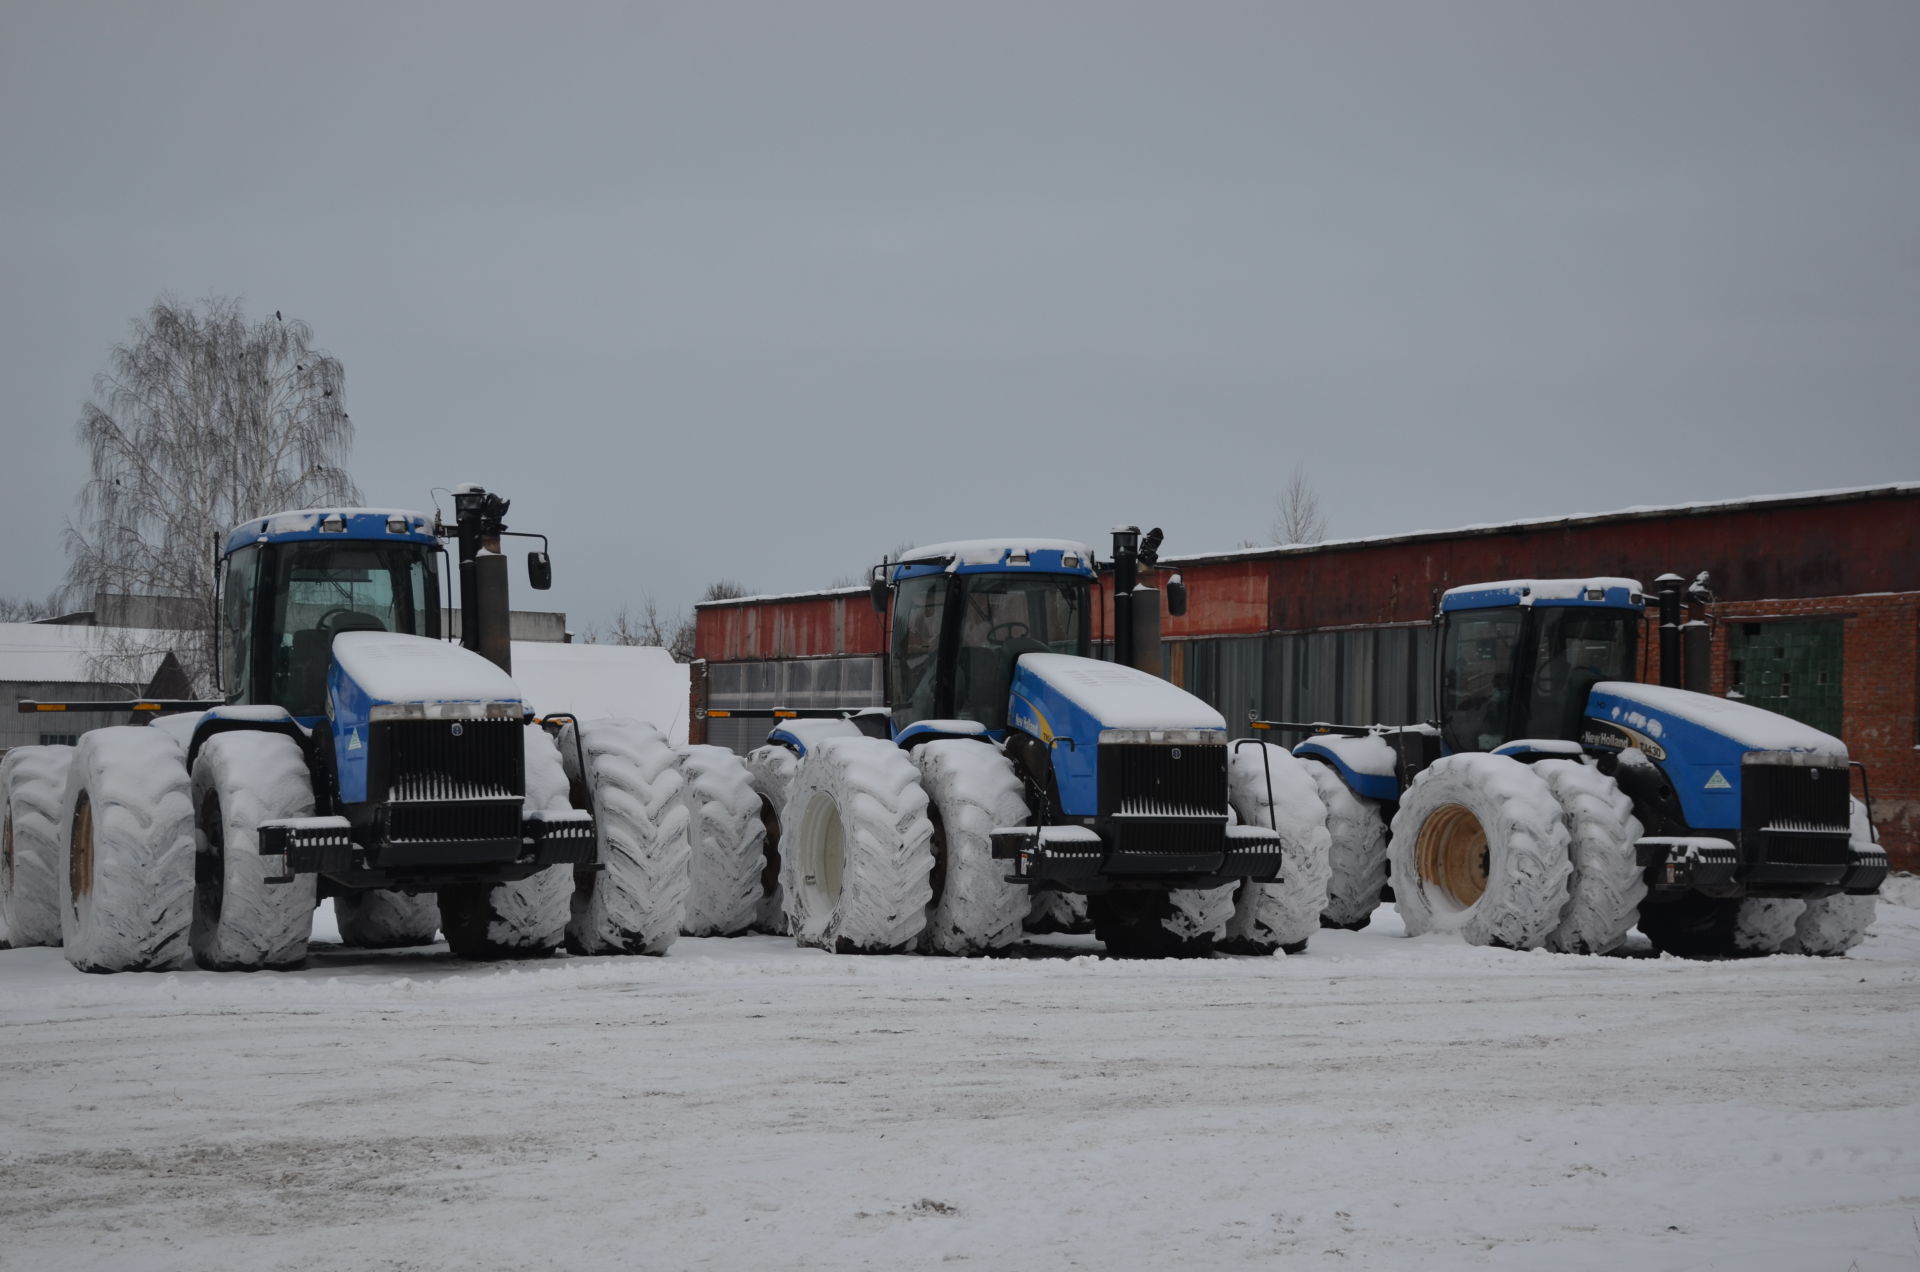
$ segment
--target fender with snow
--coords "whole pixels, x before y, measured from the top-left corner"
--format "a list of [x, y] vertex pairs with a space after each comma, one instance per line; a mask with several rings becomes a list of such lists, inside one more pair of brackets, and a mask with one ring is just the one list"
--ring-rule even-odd
[[182, 746], [165, 732], [137, 726], [110, 726], [84, 733], [72, 756], [63, 803], [58, 882], [64, 954], [73, 965], [86, 972], [169, 971], [190, 965], [195, 883], [194, 804]]
[[1026, 887], [1008, 880], [1008, 863], [992, 859], [990, 835], [995, 828], [1027, 825], [1030, 816], [1022, 783], [999, 746], [981, 741], [944, 739], [924, 742], [909, 753], [919, 770], [933, 828], [932, 903], [928, 913], [923, 946], [932, 953], [967, 955], [1001, 948], [1018, 939], [1030, 904]]
[[286, 883], [266, 883], [275, 868], [259, 853], [259, 827], [264, 821], [312, 816], [314, 805], [310, 773], [300, 746], [284, 734], [242, 730], [216, 734], [204, 740], [192, 766], [191, 781], [195, 820], [195, 885], [191, 943], [195, 960], [206, 970], [256, 970], [295, 968], [305, 961], [315, 902], [316, 875], [303, 874]]
[[1604, 954], [1618, 947], [1637, 921], [1640, 904], [1648, 892], [1644, 874], [1636, 859], [1635, 844], [1643, 831], [1629, 799], [1611, 779], [1581, 760], [1541, 760], [1532, 767], [1546, 782], [1559, 805], [1569, 834], [1571, 872], [1568, 898], [1558, 923], [1546, 938], [1546, 948], [1559, 952]]
[[843, 953], [892, 953], [910, 949], [924, 930], [932, 894], [932, 827], [927, 814], [928, 801], [914, 762], [891, 742], [865, 737], [838, 737], [818, 742], [803, 760], [781, 817], [782, 886], [788, 922], [797, 943]]
[[1235, 909], [1221, 947], [1236, 953], [1269, 954], [1282, 948], [1290, 954], [1304, 950], [1327, 905], [1331, 866], [1326, 810], [1309, 769], [1324, 766], [1298, 759], [1285, 748], [1263, 743], [1241, 743], [1232, 748], [1229, 769], [1229, 802], [1242, 824], [1278, 831], [1284, 847], [1280, 877], [1269, 884], [1245, 880], [1234, 891]]
[[63, 798], [73, 747], [57, 745], [33, 745], [11, 748], [0, 762], [0, 939], [16, 947], [59, 944], [61, 939], [58, 875]]
[[1441, 758], [1422, 772], [1407, 789], [1392, 824], [1389, 850], [1396, 904], [1409, 936], [1432, 931], [1454, 931], [1471, 944], [1523, 949], [1538, 948], [1559, 922], [1570, 888], [1569, 836], [1559, 806], [1543, 778], [1515, 759], [1489, 754], [1458, 754]]
[[681, 751], [681, 768], [684, 784], [679, 798], [688, 815], [689, 885], [683, 932], [695, 936], [734, 936], [752, 929], [761, 903], [766, 830], [761, 818], [761, 799], [742, 760], [725, 747], [695, 744]]
[[676, 752], [656, 726], [634, 720], [592, 720], [566, 726], [558, 743], [569, 781], [590, 794], [598, 835], [600, 871], [577, 874], [567, 939], [570, 949], [586, 954], [661, 954], [679, 937], [686, 909], [689, 878], [688, 809], [680, 798], [684, 784]]
[[[502, 884], [468, 884], [443, 887], [437, 896], [441, 930], [452, 953], [461, 958], [484, 960], [546, 957], [556, 951], [565, 938], [574, 888], [573, 867], [559, 864], [521, 880]], [[534, 812], [570, 809], [567, 779], [553, 741], [542, 729], [523, 728], [525, 764], [525, 808]]]

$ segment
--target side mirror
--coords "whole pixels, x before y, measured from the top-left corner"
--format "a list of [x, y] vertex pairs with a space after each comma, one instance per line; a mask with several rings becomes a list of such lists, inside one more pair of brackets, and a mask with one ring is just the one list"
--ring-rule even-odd
[[886, 611], [889, 588], [886, 575], [886, 564], [884, 562], [871, 568], [869, 574], [870, 599], [875, 612], [884, 615]]
[[1174, 574], [1167, 582], [1165, 592], [1166, 610], [1169, 615], [1177, 617], [1182, 616], [1187, 612], [1187, 592], [1182, 575]]
[[552, 579], [549, 555], [541, 550], [528, 554], [528, 574], [531, 587], [536, 590], [550, 590]]

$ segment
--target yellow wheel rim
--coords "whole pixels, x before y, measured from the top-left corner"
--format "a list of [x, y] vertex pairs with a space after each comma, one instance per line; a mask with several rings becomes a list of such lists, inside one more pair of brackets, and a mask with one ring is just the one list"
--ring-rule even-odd
[[1483, 826], [1472, 811], [1460, 804], [1447, 804], [1435, 810], [1420, 826], [1416, 843], [1416, 867], [1421, 885], [1439, 890], [1462, 909], [1476, 904], [1487, 891], [1489, 864], [1488, 840]]

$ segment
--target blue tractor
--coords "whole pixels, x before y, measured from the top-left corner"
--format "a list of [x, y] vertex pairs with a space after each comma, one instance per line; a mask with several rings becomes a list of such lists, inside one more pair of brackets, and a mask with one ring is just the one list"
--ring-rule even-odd
[[[85, 970], [286, 968], [304, 960], [316, 902], [332, 896], [345, 940], [364, 945], [418, 944], [441, 930], [455, 954], [482, 959], [548, 954], [564, 941], [587, 952], [657, 951], [676, 934], [685, 873], [685, 833], [638, 825], [629, 798], [595, 821], [603, 786], [641, 787], [656, 813], [679, 783], [671, 749], [644, 725], [551, 717], [543, 731], [510, 674], [504, 499], [471, 484], [454, 491], [455, 523], [418, 513], [348, 508], [279, 513], [237, 526], [218, 555], [217, 678], [227, 690], [219, 701], [65, 705], [156, 712], [151, 727], [114, 726], [84, 734], [68, 763], [58, 896], [60, 934], [70, 960]], [[456, 545], [461, 601], [457, 636], [443, 632], [442, 585], [451, 582], [445, 540]], [[543, 537], [527, 561], [536, 589], [551, 580]], [[610, 831], [620, 851], [600, 851]]]
[[[1323, 891], [1303, 904], [1287, 891], [1324, 886], [1325, 836], [1317, 823], [1300, 833], [1270, 815], [1305, 778], [1284, 751], [1253, 745], [1231, 755], [1224, 720], [1212, 707], [1137, 665], [1158, 655], [1156, 592], [1138, 583], [1138, 571], [1155, 563], [1160, 534], [1127, 527], [1115, 535], [1113, 661], [1093, 658], [1096, 568], [1085, 545], [1057, 540], [988, 540], [930, 545], [873, 569], [873, 604], [889, 618], [885, 710], [713, 712], [709, 715], [773, 715], [780, 722], [747, 762], [766, 801], [768, 860], [776, 864], [786, 922], [801, 943], [844, 952], [978, 953], [1018, 939], [1035, 897], [1083, 897], [1094, 931], [1116, 954], [1159, 955], [1201, 952], [1225, 941], [1267, 950], [1306, 941], [1299, 918], [1316, 927]], [[1185, 604], [1177, 581], [1167, 597], [1175, 612]]]
[[1508, 581], [1456, 587], [1439, 598], [1437, 723], [1396, 730], [1255, 722], [1257, 728], [1313, 732], [1294, 752], [1325, 766], [1334, 843], [1329, 924], [1360, 926], [1390, 871], [1393, 897], [1409, 932], [1453, 930], [1475, 943], [1584, 952], [1613, 950], [1636, 924], [1658, 949], [1683, 956], [1726, 956], [1784, 951], [1839, 955], [1863, 937], [1888, 866], [1863, 803], [1850, 795], [1855, 764], [1839, 739], [1746, 703], [1680, 688], [1682, 579], [1660, 579], [1663, 685], [1635, 682], [1647, 599], [1638, 581], [1619, 578]]

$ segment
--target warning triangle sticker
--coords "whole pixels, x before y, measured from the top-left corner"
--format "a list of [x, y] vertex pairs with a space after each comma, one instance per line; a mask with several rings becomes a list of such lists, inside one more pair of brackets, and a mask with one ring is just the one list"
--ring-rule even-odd
[[[349, 739], [346, 750], [351, 751], [362, 749], [362, 744], [357, 729], [350, 730]], [[1722, 784], [1725, 785], [1724, 779], [1720, 779]], [[1720, 776], [1716, 773], [1716, 779]]]
[[1726, 790], [1731, 789], [1732, 785], [1720, 770], [1715, 770], [1705, 784], [1704, 789], [1713, 790]]

